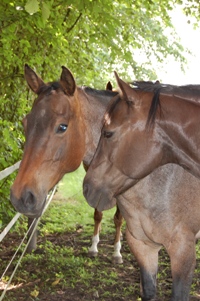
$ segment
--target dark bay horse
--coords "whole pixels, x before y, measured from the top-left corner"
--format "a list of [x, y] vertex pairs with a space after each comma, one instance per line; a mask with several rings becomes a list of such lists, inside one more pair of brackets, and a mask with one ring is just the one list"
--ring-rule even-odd
[[[165, 91], [163, 95], [161, 89], [160, 94], [160, 102], [151, 106], [152, 92], [141, 91], [140, 89], [132, 89], [118, 78], [122, 96], [111, 103], [109, 110], [105, 116], [105, 121], [99, 145], [84, 181], [84, 194], [90, 205], [101, 210], [113, 207], [113, 195], [117, 200], [117, 204], [127, 224], [126, 235], [128, 243], [132, 252], [136, 258], [140, 268], [141, 280], [141, 295], [143, 301], [154, 300], [156, 293], [156, 277], [158, 266], [158, 252], [163, 245], [170, 256], [173, 283], [171, 301], [188, 301], [190, 288], [196, 261], [195, 242], [200, 236], [200, 183], [199, 179], [186, 171], [186, 167], [198, 177], [198, 168], [193, 168], [195, 157], [197, 166], [199, 165], [197, 152], [198, 132], [193, 132], [198, 123], [197, 114], [200, 114], [200, 108], [199, 104], [200, 96], [199, 86], [189, 91], [188, 86], [179, 88], [176, 98], [173, 91]], [[179, 102], [177, 107], [170, 98], [174, 98], [174, 102]], [[185, 89], [184, 100], [181, 90]], [[177, 164], [163, 164], [171, 161]], [[181, 131], [180, 138], [177, 131]], [[179, 166], [180, 162], [185, 169]], [[156, 106], [158, 106], [158, 111], [156, 114]], [[153, 113], [153, 120], [150, 118]]]
[[[16, 210], [28, 216], [29, 220], [35, 217], [40, 216], [44, 207], [47, 194], [58, 181], [67, 173], [76, 170], [82, 162], [87, 170], [97, 146], [99, 140], [103, 117], [110, 99], [118, 93], [106, 90], [97, 90], [86, 87], [78, 87], [71, 72], [63, 66], [60, 81], [46, 84], [28, 65], [25, 65], [25, 78], [32, 91], [38, 95], [29, 114], [24, 118], [23, 123], [26, 137], [24, 152], [19, 171], [11, 189], [11, 201]], [[115, 249], [113, 257], [116, 262], [122, 262], [122, 258], [120, 252], [120, 239], [122, 220], [122, 216], [117, 208], [114, 218], [116, 229], [115, 244]], [[89, 253], [94, 256], [98, 253], [97, 246], [99, 239], [99, 234], [102, 217], [102, 213], [95, 209], [94, 216], [95, 223], [92, 247], [89, 249]]]

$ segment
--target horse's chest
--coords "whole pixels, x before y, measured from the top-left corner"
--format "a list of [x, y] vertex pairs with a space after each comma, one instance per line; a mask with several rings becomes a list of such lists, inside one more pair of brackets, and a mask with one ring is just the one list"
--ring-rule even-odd
[[156, 215], [154, 218], [154, 212], [151, 212], [140, 204], [136, 202], [131, 204], [129, 202], [125, 202], [123, 198], [119, 198], [117, 203], [122, 214], [125, 220], [126, 220], [127, 226], [130, 232], [134, 238], [139, 240], [153, 242], [156, 240], [154, 236], [155, 236], [155, 228], [157, 228], [157, 222]]

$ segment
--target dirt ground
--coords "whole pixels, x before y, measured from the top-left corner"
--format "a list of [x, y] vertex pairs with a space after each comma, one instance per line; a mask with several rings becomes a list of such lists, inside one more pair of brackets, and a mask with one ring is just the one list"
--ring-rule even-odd
[[[108, 275], [113, 272], [117, 273], [119, 277], [118, 281], [112, 284], [106, 283], [99, 289], [99, 284], [100, 280], [94, 277], [91, 281], [90, 285], [93, 289], [92, 291], [85, 286], [84, 282], [78, 281], [75, 287], [65, 287], [57, 285], [51, 286], [48, 290], [40, 274], [38, 278], [34, 279], [30, 277], [30, 281], [24, 280], [17, 276], [19, 284], [11, 290], [9, 290], [3, 300], [8, 301], [31, 301], [35, 300], [44, 301], [98, 301], [96, 300], [105, 301], [122, 301], [141, 300], [139, 297], [139, 270], [134, 258], [130, 253], [127, 245], [124, 240], [122, 244], [123, 264], [119, 265], [113, 265], [111, 258], [112, 252], [112, 245], [113, 237], [110, 235], [104, 235], [99, 245], [99, 256], [98, 260], [100, 263], [100, 268], [104, 269]], [[88, 242], [91, 237], [85, 238], [78, 229], [77, 231], [70, 233], [58, 234], [49, 236], [48, 239], [53, 245], [69, 248], [73, 248], [75, 258], [81, 257], [84, 258], [88, 256], [84, 250], [88, 247]], [[171, 278], [169, 266], [169, 260], [164, 250], [160, 253], [160, 262], [164, 261], [164, 264], [161, 263], [159, 267], [159, 281], [158, 285], [159, 295], [163, 295], [154, 300], [159, 301], [169, 300], [171, 288]], [[0, 252], [2, 262], [8, 262], [13, 254], [13, 247], [11, 250], [11, 241], [13, 246], [18, 243], [18, 238], [12, 234], [1, 247]], [[49, 277], [51, 277], [51, 271], [44, 265], [47, 263], [39, 262], [37, 264], [37, 270], [44, 273], [49, 273]], [[194, 291], [198, 292], [198, 286], [200, 274], [197, 269], [195, 273], [194, 280]], [[27, 273], [32, 274], [35, 269], [36, 268], [31, 265], [26, 264], [26, 275], [20, 277], [26, 277]], [[200, 300], [198, 293], [194, 296], [189, 299], [192, 301]], [[39, 292], [39, 296], [34, 295], [34, 290], [36, 286]], [[45, 252], [41, 249], [38, 249], [35, 254]], [[5, 285], [1, 280], [0, 285], [1, 290]], [[105, 291], [108, 291], [108, 297], [105, 296]], [[127, 290], [131, 291], [131, 293], [123, 293]], [[200, 264], [199, 260], [197, 260], [197, 265]], [[10, 267], [10, 272], [14, 268]], [[19, 285], [23, 282], [23, 286]]]

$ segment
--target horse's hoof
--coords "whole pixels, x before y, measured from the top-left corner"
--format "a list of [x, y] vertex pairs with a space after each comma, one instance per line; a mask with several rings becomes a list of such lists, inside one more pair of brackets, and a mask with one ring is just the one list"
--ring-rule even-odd
[[98, 256], [98, 252], [92, 251], [88, 251], [88, 255], [89, 257], [93, 257], [93, 258]]
[[123, 262], [123, 261], [122, 257], [118, 256], [114, 257], [112, 257], [112, 262], [115, 264], [122, 264]]

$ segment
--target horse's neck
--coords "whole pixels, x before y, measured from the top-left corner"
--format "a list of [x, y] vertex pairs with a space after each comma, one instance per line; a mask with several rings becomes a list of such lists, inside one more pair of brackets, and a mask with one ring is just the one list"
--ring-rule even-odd
[[[180, 165], [194, 175], [200, 179], [200, 114], [200, 106], [197, 104], [188, 103], [183, 100], [178, 104], [177, 108], [174, 107], [173, 112], [168, 111], [168, 116], [164, 116], [163, 120], [161, 123], [166, 135], [163, 140], [166, 147], [166, 149], [171, 149], [171, 154], [170, 161], [176, 163]], [[169, 102], [168, 107], [173, 108]]]
[[88, 166], [90, 163], [96, 150], [98, 142], [100, 137], [103, 117], [106, 110], [108, 104], [112, 96], [108, 97], [104, 96], [102, 102], [102, 97], [94, 95], [90, 95], [79, 89], [79, 93], [81, 93], [81, 98], [80, 96], [81, 104], [82, 116], [84, 121], [85, 127], [85, 154], [83, 160], [84, 164]]

